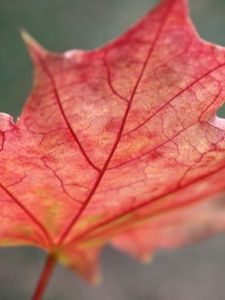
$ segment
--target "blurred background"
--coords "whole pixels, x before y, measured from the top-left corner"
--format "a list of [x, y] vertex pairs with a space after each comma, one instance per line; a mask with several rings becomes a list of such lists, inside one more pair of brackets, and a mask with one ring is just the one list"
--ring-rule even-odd
[[[157, 1], [153, 0], [40, 0], [0, 0], [0, 111], [9, 113], [16, 117], [20, 112], [31, 86], [32, 78], [32, 67], [28, 56], [19, 34], [19, 29], [24, 28], [47, 48], [54, 51], [63, 51], [75, 48], [91, 49], [100, 45], [120, 34], [149, 10]], [[171, 252], [159, 252], [150, 266], [144, 266], [128, 257], [109, 248], [104, 251], [101, 262], [104, 280], [101, 286], [94, 288], [89, 286], [69, 271], [58, 266], [45, 296], [45, 300], [102, 300], [213, 300], [225, 300], [225, 239], [223, 235], [193, 246]], [[45, 254], [36, 249], [28, 248], [6, 248], [0, 250], [0, 300], [25, 300], [29, 298], [36, 283], [44, 260]], [[191, 14], [200, 34], [208, 40], [225, 46], [225, 0], [190, 0]], [[221, 109], [220, 116], [225, 116], [225, 110]]]

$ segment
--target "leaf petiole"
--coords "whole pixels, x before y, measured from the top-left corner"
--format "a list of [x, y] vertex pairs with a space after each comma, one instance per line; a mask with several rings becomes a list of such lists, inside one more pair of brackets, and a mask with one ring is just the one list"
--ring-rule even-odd
[[48, 285], [49, 280], [53, 272], [56, 265], [56, 259], [55, 255], [51, 254], [50, 253], [47, 257], [44, 267], [40, 276], [39, 280], [32, 298], [32, 300], [41, 300], [44, 293]]

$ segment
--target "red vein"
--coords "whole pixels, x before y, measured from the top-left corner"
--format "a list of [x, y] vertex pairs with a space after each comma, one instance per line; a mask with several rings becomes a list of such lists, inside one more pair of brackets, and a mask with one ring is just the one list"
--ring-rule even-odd
[[0, 188], [16, 203], [25, 213], [30, 219], [41, 231], [47, 239], [50, 245], [52, 244], [52, 240], [50, 235], [46, 228], [43, 225], [26, 207], [6, 188], [1, 182], [0, 184]]
[[187, 91], [193, 86], [200, 81], [215, 71], [224, 66], [225, 66], [225, 63], [224, 63], [222, 64], [221, 64], [208, 71], [198, 78], [196, 79], [188, 85], [178, 93], [171, 98], [162, 106], [153, 113], [145, 120], [140, 124], [134, 128], [124, 134], [124, 136], [126, 136], [132, 133], [140, 128], [149, 121], [158, 113], [161, 111], [177, 98]]
[[117, 147], [120, 141], [129, 113], [131, 106], [137, 90], [142, 79], [146, 68], [152, 54], [158, 41], [164, 26], [171, 10], [173, 6], [176, 1], [174, 1], [170, 6], [169, 4], [168, 8], [160, 25], [158, 31], [152, 44], [148, 52], [144, 63], [142, 67], [136, 83], [131, 94], [127, 107], [125, 111], [123, 119], [120, 128], [113, 146], [109, 155], [93, 187], [85, 201], [78, 212], [71, 221], [68, 226], [63, 233], [58, 242], [58, 244], [61, 244], [65, 239], [73, 227], [77, 222], [84, 211], [91, 200], [97, 189], [105, 173]]
[[82, 202], [70, 195], [68, 191], [66, 189], [63, 181], [61, 177], [57, 174], [56, 170], [52, 169], [48, 164], [44, 157], [42, 157], [40, 158], [46, 168], [51, 171], [58, 181], [64, 194], [74, 202], [80, 205]]
[[[190, 125], [177, 132], [176, 134], [164, 141], [159, 144], [146, 152], [139, 155], [129, 160], [123, 162], [118, 165], [117, 165], [107, 169], [110, 170], [111, 170], [119, 168], [130, 163], [142, 158], [143, 157], [159, 149], [163, 146], [164, 146], [170, 142], [173, 142], [174, 139], [183, 133], [190, 128], [194, 126], [200, 121], [202, 117], [213, 104], [217, 101], [221, 94], [221, 89], [218, 94], [219, 95], [216, 95], [214, 99], [202, 112], [198, 118], [199, 119]], [[211, 123], [210, 126], [213, 126]]]
[[[156, 202], [160, 199], [166, 195], [167, 196], [171, 196], [177, 192], [182, 190], [190, 186], [190, 185], [195, 184], [205, 179], [214, 175], [219, 172], [223, 171], [225, 169], [225, 165], [222, 165], [222, 166], [218, 168], [212, 172], [205, 174], [200, 177], [189, 182], [181, 187], [177, 188], [177, 186], [169, 191], [170, 192], [162, 193], [162, 194], [144, 202], [134, 207], [130, 208], [123, 212], [119, 214], [101, 222], [83, 232], [79, 235], [74, 238], [66, 244], [70, 244], [76, 242], [77, 242], [88, 236], [92, 233], [98, 230], [103, 227], [108, 226], [108, 225], [129, 214]], [[178, 205], [177, 202], [176, 205]]]
[[109, 66], [108, 65], [107, 59], [105, 57], [104, 59], [104, 64], [106, 69], [107, 75], [107, 81], [112, 92], [119, 98], [124, 101], [128, 103], [129, 102], [128, 99], [117, 92], [112, 83], [112, 80]]
[[89, 164], [93, 168], [98, 172], [100, 172], [100, 170], [92, 161], [88, 156], [82, 145], [74, 131], [67, 117], [63, 108], [59, 94], [57, 88], [55, 80], [52, 74], [43, 60], [39, 60], [45, 72], [48, 76], [51, 82], [53, 90], [54, 95], [56, 100], [61, 114], [68, 129], [73, 137], [79, 148], [86, 160]]

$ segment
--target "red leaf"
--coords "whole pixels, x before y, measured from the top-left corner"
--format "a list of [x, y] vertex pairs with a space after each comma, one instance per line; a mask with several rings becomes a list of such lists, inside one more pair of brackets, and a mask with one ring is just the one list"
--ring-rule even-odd
[[0, 114], [0, 137], [1, 153], [0, 158], [1, 192], [0, 233], [1, 245], [34, 245], [58, 254], [58, 260], [79, 272], [90, 280], [94, 280], [97, 267], [97, 257], [102, 247], [111, 241], [115, 246], [144, 259], [158, 247], [175, 247], [201, 237], [224, 230], [225, 224], [224, 201], [218, 198], [225, 190], [225, 142], [224, 137], [225, 121], [216, 117], [216, 110], [222, 105], [225, 94], [225, 49], [208, 43], [199, 38], [187, 15], [187, 3], [183, 0], [165, 0], [134, 27], [118, 39], [101, 48], [88, 52], [77, 50], [59, 54], [50, 53], [35, 42], [25, 32], [23, 35], [31, 54], [35, 67], [35, 80], [33, 90], [19, 120], [15, 124], [9, 115]]

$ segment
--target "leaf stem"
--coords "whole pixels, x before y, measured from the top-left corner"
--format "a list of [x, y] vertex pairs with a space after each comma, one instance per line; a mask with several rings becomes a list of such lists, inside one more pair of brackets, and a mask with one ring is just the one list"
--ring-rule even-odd
[[44, 293], [47, 287], [48, 283], [53, 271], [56, 264], [56, 260], [55, 255], [51, 254], [49, 254], [44, 265], [44, 267], [40, 276], [39, 280], [32, 298], [32, 300], [41, 300]]

